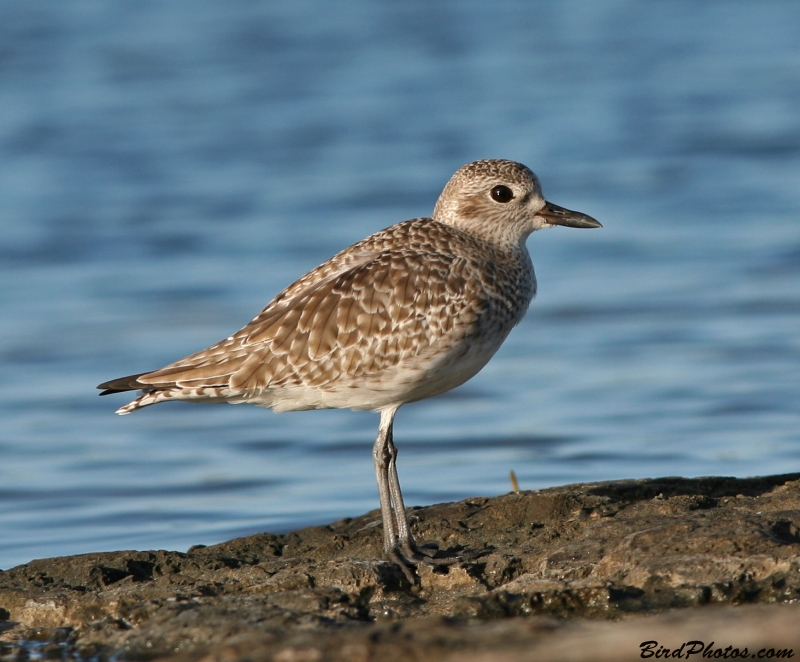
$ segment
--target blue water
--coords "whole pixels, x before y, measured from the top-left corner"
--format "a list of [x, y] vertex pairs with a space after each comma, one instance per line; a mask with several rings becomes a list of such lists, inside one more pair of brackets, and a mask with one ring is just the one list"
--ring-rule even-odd
[[512, 468], [525, 490], [579, 481], [669, 475], [750, 475], [800, 471], [800, 5], [790, 1], [749, 3], [724, 0], [359, 3], [222, 1], [119, 3], [8, 0], [0, 11], [0, 569], [45, 556], [126, 548], [183, 549], [257, 531], [274, 531], [356, 515], [378, 506], [370, 455], [378, 416], [344, 411], [281, 414], [249, 407], [165, 404], [122, 418], [112, 415], [125, 396], [97, 397], [95, 385], [110, 378], [155, 368], [215, 342], [243, 325], [281, 288], [349, 243], [395, 222], [430, 213], [439, 191], [456, 168], [480, 157], [519, 159], [538, 172], [549, 200], [599, 218], [602, 231], [551, 230], [528, 240], [541, 287], [529, 315], [481, 374], [455, 392], [401, 409], [394, 429], [407, 501], [420, 504], [507, 492]]

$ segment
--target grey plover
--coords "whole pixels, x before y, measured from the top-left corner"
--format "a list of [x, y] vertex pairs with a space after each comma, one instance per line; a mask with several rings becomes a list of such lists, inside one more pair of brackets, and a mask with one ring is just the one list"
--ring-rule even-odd
[[380, 413], [379, 431], [373, 449], [382, 517], [385, 554], [414, 582], [413, 566], [421, 562], [449, 563], [461, 557], [436, 551], [435, 545], [417, 546], [410, 530], [396, 468], [397, 451], [393, 442], [393, 420], [399, 406], [448, 391], [470, 379], [489, 361], [514, 326], [520, 322], [537, 290], [534, 269], [524, 242], [533, 231], [558, 225], [579, 228], [602, 227], [595, 219], [545, 201], [537, 176], [523, 164], [505, 160], [482, 160], [465, 165], [454, 174], [439, 197], [431, 217], [408, 220], [378, 232], [347, 248], [281, 291], [247, 326], [217, 344], [156, 370], [109, 381], [99, 386], [105, 394], [141, 389], [144, 393], [116, 411], [123, 415], [165, 401], [248, 403], [281, 411], [332, 408], [368, 409]]

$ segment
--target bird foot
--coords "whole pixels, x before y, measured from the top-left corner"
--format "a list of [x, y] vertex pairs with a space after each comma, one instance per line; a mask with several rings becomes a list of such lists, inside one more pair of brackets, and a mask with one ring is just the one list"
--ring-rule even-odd
[[387, 559], [400, 567], [408, 581], [413, 585], [419, 584], [419, 578], [415, 572], [416, 566], [421, 564], [431, 566], [448, 566], [471, 558], [475, 558], [476, 554], [468, 552], [464, 553], [449, 550], [441, 551], [436, 543], [428, 543], [418, 546], [413, 540], [398, 544], [395, 548], [386, 551]]

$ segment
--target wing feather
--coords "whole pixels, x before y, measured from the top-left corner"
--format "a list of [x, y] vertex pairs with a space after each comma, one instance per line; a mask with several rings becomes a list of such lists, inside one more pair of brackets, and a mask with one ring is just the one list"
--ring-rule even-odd
[[333, 387], [343, 379], [354, 380], [378, 373], [417, 355], [457, 330], [454, 319], [464, 328], [479, 314], [481, 289], [470, 264], [463, 258], [436, 252], [425, 253], [385, 250], [364, 256], [339, 272], [328, 273], [322, 278], [309, 278], [303, 288], [297, 282], [277, 297], [250, 323], [231, 337], [211, 347], [156, 371], [139, 376], [138, 383], [158, 389], [189, 386], [193, 388], [222, 387], [245, 397], [274, 387], [292, 386]]

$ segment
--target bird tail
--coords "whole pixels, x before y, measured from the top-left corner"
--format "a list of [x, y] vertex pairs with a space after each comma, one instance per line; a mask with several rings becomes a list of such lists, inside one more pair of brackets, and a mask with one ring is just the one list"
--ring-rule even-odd
[[98, 389], [105, 389], [98, 395], [104, 396], [109, 394], [134, 390], [152, 388], [151, 385], [139, 382], [138, 378], [149, 373], [139, 373], [137, 374], [119, 378], [103, 383], [97, 386]]
[[115, 413], [119, 415], [126, 415], [134, 412], [142, 408], [155, 404], [169, 398], [165, 395], [166, 391], [154, 391], [156, 390], [144, 393], [132, 401], [116, 410]]
[[139, 409], [157, 403], [164, 399], [163, 392], [155, 389], [150, 384], [146, 384], [138, 381], [138, 378], [147, 373], [140, 373], [128, 376], [108, 381], [99, 385], [97, 389], [105, 389], [98, 395], [103, 396], [110, 394], [142, 389], [146, 392], [134, 400], [116, 410], [116, 414], [123, 415], [129, 414]]

